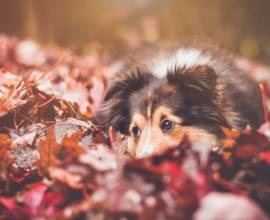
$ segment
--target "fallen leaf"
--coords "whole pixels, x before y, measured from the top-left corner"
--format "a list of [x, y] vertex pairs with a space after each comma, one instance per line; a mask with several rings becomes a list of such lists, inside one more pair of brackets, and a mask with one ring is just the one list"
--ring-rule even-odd
[[12, 198], [0, 196], [0, 204], [4, 206], [8, 209], [11, 210], [15, 209], [15, 208], [17, 205], [16, 201]]
[[32, 212], [35, 213], [38, 211], [36, 208], [39, 207], [43, 199], [45, 191], [47, 190], [48, 186], [45, 184], [41, 182], [37, 182], [39, 183], [32, 184], [27, 186], [28, 190], [23, 196], [23, 203], [27, 205], [27, 206], [31, 208]]
[[269, 164], [270, 166], [270, 151], [267, 151], [259, 153], [259, 157], [261, 160], [262, 161], [263, 161]]
[[53, 126], [50, 126], [47, 131], [47, 135], [45, 139], [40, 142], [39, 147], [40, 158], [38, 162], [38, 166], [43, 173], [47, 173], [49, 167], [57, 163], [57, 155], [59, 148], [59, 146], [57, 145]]
[[62, 141], [61, 145], [62, 149], [60, 150], [64, 150], [67, 157], [73, 158], [77, 158], [81, 155], [85, 153], [85, 149], [79, 144], [82, 138], [81, 131], [79, 130], [73, 133], [73, 134], [69, 136], [65, 136]]
[[9, 135], [4, 134], [0, 134], [0, 157], [1, 159], [5, 159], [7, 157], [7, 153], [10, 149], [12, 141]]

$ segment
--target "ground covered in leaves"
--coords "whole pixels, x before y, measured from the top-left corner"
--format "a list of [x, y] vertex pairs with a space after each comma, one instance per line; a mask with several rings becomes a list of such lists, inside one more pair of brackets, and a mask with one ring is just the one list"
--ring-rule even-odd
[[201, 155], [190, 148], [188, 140], [184, 140], [179, 147], [169, 150], [162, 155], [141, 159], [131, 159], [124, 155], [125, 141], [121, 136], [112, 130], [107, 134], [103, 132], [91, 122], [92, 116], [100, 105], [109, 79], [118, 68], [119, 63], [113, 61], [109, 64], [97, 55], [79, 57], [66, 50], [47, 48], [30, 41], [22, 41], [4, 36], [0, 36], [0, 219], [159, 219], [207, 220], [216, 219], [268, 219], [270, 214], [270, 127], [268, 123], [268, 97], [270, 97], [270, 68], [239, 58], [235, 61], [238, 66], [249, 71], [261, 84], [265, 110], [266, 123], [257, 131], [247, 130], [241, 133], [224, 129], [227, 139], [221, 147]]

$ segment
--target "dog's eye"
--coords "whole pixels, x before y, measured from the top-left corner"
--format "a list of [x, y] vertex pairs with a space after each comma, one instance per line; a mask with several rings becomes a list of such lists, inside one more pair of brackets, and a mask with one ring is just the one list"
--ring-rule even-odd
[[161, 124], [161, 128], [163, 132], [169, 132], [173, 130], [174, 128], [174, 123], [171, 121], [167, 119], [166, 119], [164, 120], [163, 120]]
[[137, 138], [138, 137], [140, 137], [141, 133], [141, 131], [139, 127], [138, 126], [134, 126], [131, 131], [132, 135]]

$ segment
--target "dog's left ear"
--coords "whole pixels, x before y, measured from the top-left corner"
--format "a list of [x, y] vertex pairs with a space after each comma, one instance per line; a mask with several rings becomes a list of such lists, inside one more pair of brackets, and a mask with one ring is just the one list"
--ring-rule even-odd
[[188, 92], [197, 93], [202, 94], [200, 95], [207, 94], [211, 94], [215, 91], [217, 78], [218, 77], [214, 69], [207, 65], [198, 65], [200, 66], [196, 66], [188, 68], [185, 67], [181, 68], [175, 68], [175, 69], [168, 72], [167, 77], [168, 83], [175, 85], [180, 88], [184, 90], [188, 90]]
[[182, 96], [187, 108], [190, 115], [190, 121], [203, 121], [208, 124], [213, 123], [221, 125], [226, 127], [228, 124], [225, 118], [222, 113], [222, 106], [220, 106], [220, 102], [222, 93], [221, 88], [218, 88], [218, 74], [212, 68], [207, 65], [201, 65], [188, 68], [177, 68], [172, 71], [168, 72], [167, 77], [168, 83], [172, 85], [179, 91]]

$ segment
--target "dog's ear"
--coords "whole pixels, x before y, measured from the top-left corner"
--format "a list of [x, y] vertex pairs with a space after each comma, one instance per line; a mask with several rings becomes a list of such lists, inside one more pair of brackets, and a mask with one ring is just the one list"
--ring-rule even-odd
[[222, 99], [221, 95], [222, 93], [218, 87], [218, 76], [214, 69], [206, 65], [201, 65], [188, 68], [176, 68], [173, 70], [168, 72], [167, 76], [167, 80], [169, 84], [173, 85], [179, 92], [183, 98], [187, 111], [190, 116], [189, 123], [204, 122], [208, 124], [212, 123], [221, 125], [228, 126], [228, 124], [225, 118], [222, 113], [222, 107], [220, 103]]
[[124, 134], [127, 134], [130, 120], [130, 107], [129, 98], [131, 94], [139, 90], [149, 83], [149, 82], [152, 77], [152, 75], [145, 73], [140, 72], [137, 68], [137, 70], [133, 72], [119, 74], [109, 87], [106, 94], [104, 99], [104, 103], [102, 107], [97, 114], [95, 121], [98, 125], [103, 126], [106, 130], [110, 126], [114, 127], [117, 130]]
[[136, 71], [132, 71], [127, 73], [119, 74], [109, 87], [109, 89], [108, 89], [105, 97], [104, 100], [105, 101], [109, 100], [114, 97], [126, 97], [130, 95], [132, 93], [139, 90], [149, 83], [150, 79], [154, 77], [150, 74], [141, 72], [138, 68]]
[[190, 92], [195, 93], [200, 96], [201, 95], [207, 94], [207, 95], [211, 94], [215, 91], [217, 78], [217, 74], [215, 73], [214, 69], [210, 67], [207, 65], [198, 65], [200, 66], [196, 66], [188, 68], [185, 67], [181, 68], [176, 68], [168, 72], [167, 77], [168, 83], [176, 85], [179, 89], [186, 90]]

